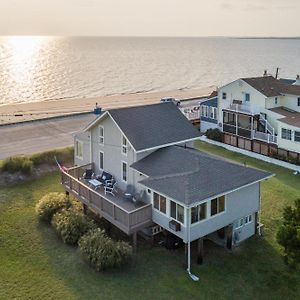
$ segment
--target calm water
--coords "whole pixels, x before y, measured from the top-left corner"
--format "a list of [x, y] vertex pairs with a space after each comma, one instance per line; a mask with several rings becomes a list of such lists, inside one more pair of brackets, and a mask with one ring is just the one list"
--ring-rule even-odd
[[56, 99], [86, 97], [126, 93], [135, 93], [145, 91], [174, 90], [172, 89], [203, 87], [223, 84], [238, 77], [262, 75], [264, 68], [274, 73], [277, 66], [281, 68], [280, 75], [294, 78], [296, 74], [300, 74], [300, 40], [292, 39], [235, 39], [213, 38], [75, 38], [37, 37], [2, 37], [0, 41], [0, 104], [16, 102], [24, 102]]

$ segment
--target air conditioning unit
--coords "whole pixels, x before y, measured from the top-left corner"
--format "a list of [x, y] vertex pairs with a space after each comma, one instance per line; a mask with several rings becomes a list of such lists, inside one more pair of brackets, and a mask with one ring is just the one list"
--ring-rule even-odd
[[181, 230], [181, 224], [177, 222], [174, 220], [173, 220], [169, 222], [169, 228], [176, 232]]

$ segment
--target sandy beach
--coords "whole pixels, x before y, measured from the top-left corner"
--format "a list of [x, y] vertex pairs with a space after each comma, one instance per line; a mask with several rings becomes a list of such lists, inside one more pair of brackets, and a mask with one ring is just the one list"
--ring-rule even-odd
[[192, 89], [177, 90], [161, 92], [157, 92], [133, 94], [120, 95], [96, 97], [92, 98], [73, 99], [49, 101], [12, 104], [4, 105], [0, 106], [0, 124], [6, 124], [45, 118], [62, 115], [85, 112], [93, 110], [96, 102], [104, 109], [147, 104], [158, 102], [163, 97], [169, 96], [180, 99], [197, 97], [209, 95], [216, 87], [212, 86], [211, 87]]

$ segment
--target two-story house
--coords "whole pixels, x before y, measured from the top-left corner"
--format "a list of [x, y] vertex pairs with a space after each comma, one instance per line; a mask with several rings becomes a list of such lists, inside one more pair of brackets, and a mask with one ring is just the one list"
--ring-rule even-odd
[[[105, 112], [75, 137], [75, 166], [62, 174], [62, 183], [66, 191], [70, 192], [86, 206], [90, 208], [129, 235], [133, 235], [133, 242], [136, 243], [136, 233], [141, 230], [150, 229], [158, 226], [182, 239], [188, 249], [191, 242], [198, 240], [199, 246], [203, 245], [203, 238], [217, 239], [229, 248], [254, 235], [257, 229], [260, 206], [260, 181], [269, 178], [271, 174], [255, 169], [232, 163], [201, 152], [193, 148], [193, 142], [199, 139], [199, 133], [173, 103], [162, 103], [150, 105], [109, 110]], [[117, 183], [117, 188], [114, 194], [105, 193], [105, 187], [94, 187], [95, 181], [83, 179], [83, 174], [88, 169], [99, 175], [104, 171], [113, 175]], [[128, 187], [133, 187], [136, 191], [128, 193]]]
[[266, 76], [250, 78], [242, 78], [234, 81], [218, 89], [218, 109], [219, 129], [224, 132], [225, 142], [243, 148], [268, 155], [270, 149], [281, 154], [287, 153], [295, 157], [299, 157], [300, 149], [300, 82], [299, 75], [295, 81], [287, 80], [279, 80], [273, 77], [265, 74]]
[[209, 97], [203, 101], [200, 102], [200, 131], [205, 133], [208, 129], [213, 129], [218, 128], [218, 95], [217, 91], [213, 91]]

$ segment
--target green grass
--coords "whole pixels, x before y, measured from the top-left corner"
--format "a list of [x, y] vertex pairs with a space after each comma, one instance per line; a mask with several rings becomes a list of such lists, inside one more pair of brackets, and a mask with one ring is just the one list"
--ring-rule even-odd
[[81, 258], [76, 248], [67, 246], [60, 241], [51, 227], [38, 222], [34, 212], [34, 205], [45, 193], [61, 190], [58, 173], [53, 173], [31, 182], [11, 187], [0, 187], [0, 299], [167, 299], [298, 299], [300, 292], [300, 273], [290, 269], [283, 263], [279, 247], [275, 240], [275, 235], [280, 219], [282, 208], [300, 196], [300, 178], [293, 175], [291, 171], [223, 150], [224, 149], [199, 142], [198, 147], [202, 150], [275, 173], [276, 177], [262, 183], [262, 222], [266, 225], [264, 237], [252, 237], [231, 253], [209, 243], [205, 243], [205, 252], [204, 264], [200, 266], [193, 263], [192, 271], [200, 277], [200, 282], [193, 282], [187, 275], [183, 268], [184, 249], [172, 252], [160, 247], [152, 248], [145, 244], [139, 245], [138, 254], [131, 264], [120, 270], [98, 273], [94, 272]]

